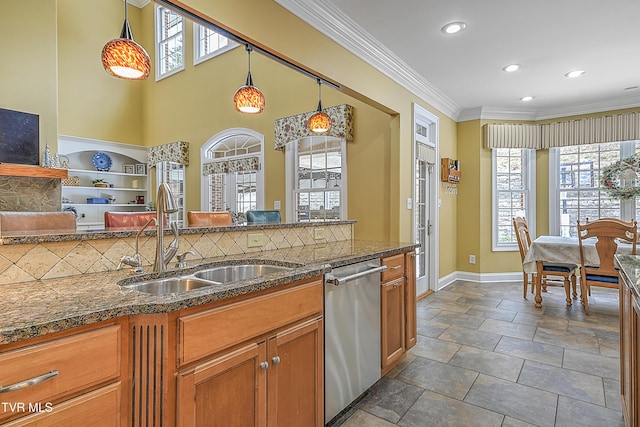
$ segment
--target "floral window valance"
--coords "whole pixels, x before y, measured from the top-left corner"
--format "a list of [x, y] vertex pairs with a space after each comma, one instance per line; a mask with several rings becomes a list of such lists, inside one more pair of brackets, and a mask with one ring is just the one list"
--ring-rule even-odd
[[154, 167], [158, 163], [166, 161], [178, 163], [187, 166], [189, 165], [189, 143], [185, 141], [179, 141], [148, 148], [148, 164]]
[[[319, 135], [309, 131], [307, 124], [307, 120], [316, 111], [312, 111], [292, 116], [277, 119], [274, 123], [275, 129], [275, 133], [274, 148], [281, 151], [287, 143], [305, 137]], [[330, 131], [322, 135], [344, 138], [348, 141], [353, 141], [353, 114], [354, 110], [352, 106], [345, 104], [329, 107], [324, 109], [331, 119], [332, 125]]]
[[238, 172], [255, 171], [259, 170], [260, 166], [259, 159], [258, 157], [249, 157], [247, 158], [224, 160], [203, 163], [202, 168], [202, 172], [203, 176], [215, 174], [230, 173]]

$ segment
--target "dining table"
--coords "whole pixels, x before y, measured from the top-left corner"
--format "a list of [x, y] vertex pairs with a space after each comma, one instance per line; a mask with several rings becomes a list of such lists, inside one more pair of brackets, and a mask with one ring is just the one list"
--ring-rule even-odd
[[[575, 272], [576, 276], [580, 276], [579, 267], [581, 263], [578, 237], [572, 237], [541, 235], [532, 241], [528, 251], [523, 261], [523, 271], [527, 273], [535, 275], [535, 306], [538, 308], [542, 307], [541, 274], [543, 262], [564, 263], [570, 263], [578, 266]], [[583, 246], [585, 261], [585, 265], [596, 266], [600, 265], [600, 261], [595, 244], [597, 240], [596, 238], [583, 239]], [[632, 249], [632, 244], [618, 243], [617, 253], [626, 254], [630, 254]]]

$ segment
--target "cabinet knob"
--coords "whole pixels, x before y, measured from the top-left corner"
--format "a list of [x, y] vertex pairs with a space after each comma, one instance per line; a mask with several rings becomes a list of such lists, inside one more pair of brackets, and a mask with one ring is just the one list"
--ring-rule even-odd
[[264, 361], [260, 363], [259, 367], [264, 370], [267, 370], [269, 366], [268, 362]]
[[278, 356], [274, 356], [272, 359], [272, 363], [275, 365], [279, 364], [280, 362], [280, 357]]

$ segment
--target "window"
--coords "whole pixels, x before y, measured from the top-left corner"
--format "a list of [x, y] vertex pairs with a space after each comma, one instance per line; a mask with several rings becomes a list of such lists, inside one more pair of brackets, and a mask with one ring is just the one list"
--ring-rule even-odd
[[197, 64], [227, 51], [239, 45], [226, 37], [206, 27], [194, 23], [194, 64]]
[[158, 80], [184, 69], [184, 58], [183, 39], [184, 35], [183, 26], [183, 17], [170, 10], [156, 5], [156, 79]]
[[235, 213], [245, 214], [247, 210], [264, 209], [264, 191], [262, 163], [263, 136], [248, 129], [230, 129], [212, 137], [202, 148], [203, 173], [201, 209], [207, 211], [222, 211], [229, 210]]
[[322, 136], [314, 136], [300, 139], [289, 143], [286, 148], [287, 154], [287, 194], [292, 196], [287, 198], [287, 218], [297, 222], [321, 221], [345, 219], [347, 215], [346, 204], [346, 144], [344, 139]]
[[533, 236], [535, 233], [535, 182], [534, 176], [535, 168], [535, 151], [530, 149], [497, 148], [492, 150], [493, 160], [493, 229], [492, 238], [493, 250], [517, 250], [517, 241], [512, 222], [512, 217], [521, 216], [526, 218]]
[[636, 212], [640, 204], [634, 199], [622, 201], [611, 197], [600, 188], [600, 173], [601, 169], [633, 154], [640, 149], [640, 141], [627, 141], [571, 146], [550, 149], [550, 169], [558, 172], [550, 176], [550, 231], [565, 236], [577, 236], [576, 220], [583, 221], [588, 218], [612, 217], [626, 219], [637, 218]]
[[156, 165], [157, 172], [156, 179], [158, 183], [165, 183], [169, 186], [178, 206], [178, 211], [169, 215], [170, 222], [177, 222], [179, 227], [185, 226], [185, 213], [186, 207], [185, 186], [185, 165], [174, 162], [164, 161]]

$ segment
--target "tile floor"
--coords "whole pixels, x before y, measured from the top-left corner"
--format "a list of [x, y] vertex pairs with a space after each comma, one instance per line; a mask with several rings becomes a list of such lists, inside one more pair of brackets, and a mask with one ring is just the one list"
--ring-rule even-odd
[[363, 398], [340, 418], [333, 421], [333, 427], [457, 426], [624, 426], [619, 391], [619, 327], [617, 290], [593, 288], [590, 303], [590, 316], [585, 316], [581, 303], [574, 301], [573, 307], [565, 308], [563, 288], [550, 286], [548, 293], [543, 293], [543, 309], [535, 309], [532, 294], [524, 301], [521, 283], [478, 283], [458, 281], [418, 302], [418, 342], [399, 366], [375, 384]]

